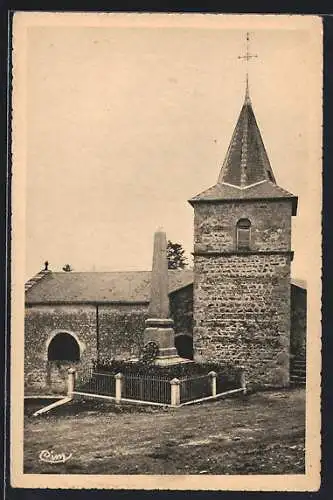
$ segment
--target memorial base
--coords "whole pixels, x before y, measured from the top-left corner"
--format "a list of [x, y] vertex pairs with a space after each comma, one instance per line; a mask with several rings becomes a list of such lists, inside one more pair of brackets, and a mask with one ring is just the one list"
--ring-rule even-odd
[[146, 320], [146, 327], [144, 333], [144, 344], [151, 342], [153, 342], [157, 344], [159, 348], [158, 354], [154, 362], [155, 365], [160, 366], [167, 366], [182, 363], [190, 362], [192, 361], [180, 357], [177, 352], [177, 350], [174, 345], [174, 331], [173, 326], [174, 324], [172, 319], [152, 319], [150, 318]]

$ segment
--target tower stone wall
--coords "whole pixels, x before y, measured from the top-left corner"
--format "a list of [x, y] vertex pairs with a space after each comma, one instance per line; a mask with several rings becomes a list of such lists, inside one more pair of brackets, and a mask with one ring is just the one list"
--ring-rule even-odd
[[291, 226], [292, 206], [290, 201], [283, 200], [275, 201], [271, 200], [259, 201], [246, 200], [241, 202], [203, 202], [195, 204], [194, 219], [194, 252], [208, 251], [219, 252], [231, 252], [236, 250], [236, 223], [243, 218], [249, 219], [251, 223], [251, 251], [289, 251], [291, 243]]
[[[290, 251], [292, 205], [290, 200], [275, 200], [255, 201], [250, 200], [238, 202], [204, 202], [195, 204], [194, 243], [194, 349], [196, 359], [237, 363], [245, 366], [249, 382], [253, 384], [283, 386], [289, 384], [290, 308], [290, 264], [292, 255]], [[240, 218], [247, 218], [251, 221], [250, 251], [238, 251], [236, 247], [236, 224]]]

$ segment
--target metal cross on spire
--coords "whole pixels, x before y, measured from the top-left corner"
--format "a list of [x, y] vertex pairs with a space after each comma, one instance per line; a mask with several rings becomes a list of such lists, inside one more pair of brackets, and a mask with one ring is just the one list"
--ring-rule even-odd
[[248, 65], [249, 61], [253, 58], [257, 58], [259, 56], [256, 54], [251, 54], [250, 49], [250, 34], [248, 31], [246, 34], [246, 51], [245, 55], [238, 56], [238, 59], [242, 59], [242, 60], [246, 61], [247, 65], [246, 70], [246, 87], [245, 102], [250, 102], [249, 92]]
[[251, 54], [250, 51], [250, 34], [248, 31], [246, 34], [246, 54], [242, 56], [238, 56], [239, 59], [243, 59], [247, 61], [248, 62], [251, 58], [255, 58], [259, 56], [256, 54]]

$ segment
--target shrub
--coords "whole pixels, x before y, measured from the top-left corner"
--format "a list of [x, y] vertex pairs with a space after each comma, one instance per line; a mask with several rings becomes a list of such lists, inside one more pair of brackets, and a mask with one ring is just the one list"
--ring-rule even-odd
[[94, 369], [101, 373], [110, 373], [115, 374], [119, 372], [123, 374], [144, 375], [156, 376], [168, 378], [171, 380], [174, 378], [189, 378], [201, 375], [207, 375], [210, 371], [214, 371], [227, 380], [234, 381], [239, 379], [240, 368], [229, 364], [223, 364], [211, 362], [204, 362], [200, 363], [196, 362], [183, 363], [167, 366], [157, 366], [152, 364], [148, 364], [141, 360], [134, 362], [111, 359], [104, 359], [94, 362]]

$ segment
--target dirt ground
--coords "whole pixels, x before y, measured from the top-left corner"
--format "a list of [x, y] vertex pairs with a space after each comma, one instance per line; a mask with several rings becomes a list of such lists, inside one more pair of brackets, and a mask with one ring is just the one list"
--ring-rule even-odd
[[[38, 417], [33, 417], [31, 413], [40, 408], [30, 404], [25, 407], [24, 473], [71, 474], [271, 474], [304, 474], [305, 389], [295, 389], [265, 392], [174, 409], [119, 407], [90, 401], [71, 403]], [[49, 464], [38, 459], [42, 449], [73, 456], [64, 464]]]

